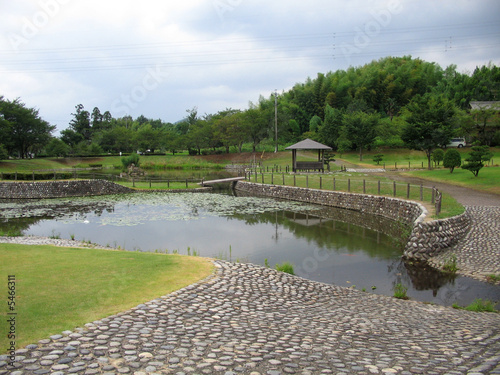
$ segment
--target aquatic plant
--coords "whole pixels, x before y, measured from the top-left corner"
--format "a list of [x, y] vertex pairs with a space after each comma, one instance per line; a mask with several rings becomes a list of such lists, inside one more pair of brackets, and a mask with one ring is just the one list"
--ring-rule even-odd
[[397, 283], [394, 288], [394, 292], [393, 296], [396, 298], [400, 299], [404, 299], [405, 300], [410, 298], [407, 296], [407, 292], [408, 288], [402, 284], [401, 283]]
[[281, 264], [277, 264], [275, 265], [275, 269], [278, 271], [287, 273], [293, 275], [295, 275], [294, 271], [294, 267], [293, 264], [287, 261], [286, 261]]

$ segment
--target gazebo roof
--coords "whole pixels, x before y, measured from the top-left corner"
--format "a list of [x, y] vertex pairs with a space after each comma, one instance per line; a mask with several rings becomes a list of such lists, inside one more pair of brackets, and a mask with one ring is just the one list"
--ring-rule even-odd
[[290, 146], [285, 149], [287, 150], [332, 150], [332, 148], [330, 147], [317, 142], [310, 139], [306, 139], [302, 141]]

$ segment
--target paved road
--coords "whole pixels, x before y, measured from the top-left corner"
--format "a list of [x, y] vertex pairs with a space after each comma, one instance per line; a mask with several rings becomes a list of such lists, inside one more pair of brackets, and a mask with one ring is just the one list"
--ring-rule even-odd
[[205, 280], [122, 313], [88, 324], [84, 327], [58, 335], [18, 351], [14, 367], [8, 367], [6, 357], [0, 357], [0, 374], [115, 374], [254, 374], [500, 374], [500, 314], [476, 313], [392, 298], [310, 281], [251, 264], [233, 264], [216, 260], [217, 274]]

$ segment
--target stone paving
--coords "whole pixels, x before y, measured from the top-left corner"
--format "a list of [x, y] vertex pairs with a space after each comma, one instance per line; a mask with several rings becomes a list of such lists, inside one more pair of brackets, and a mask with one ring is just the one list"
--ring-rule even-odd
[[0, 374], [137, 374], [269, 374], [500, 374], [500, 314], [476, 313], [392, 298], [311, 281], [252, 264], [234, 264], [223, 261], [215, 261], [217, 273], [205, 280], [127, 311], [44, 340], [17, 351], [13, 367], [8, 356], [0, 356]]
[[457, 261], [458, 273], [485, 281], [490, 274], [500, 275], [500, 207], [490, 206], [467, 206], [466, 209], [470, 216], [471, 220], [471, 227], [468, 233], [457, 245], [445, 252], [429, 260], [429, 263], [438, 268], [450, 260], [450, 256], [456, 256]]

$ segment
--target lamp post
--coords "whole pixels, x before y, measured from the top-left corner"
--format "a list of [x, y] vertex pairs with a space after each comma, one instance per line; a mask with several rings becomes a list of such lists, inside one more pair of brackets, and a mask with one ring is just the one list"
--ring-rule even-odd
[[275, 153], [279, 152], [278, 151], [278, 135], [277, 118], [277, 90], [275, 90]]

